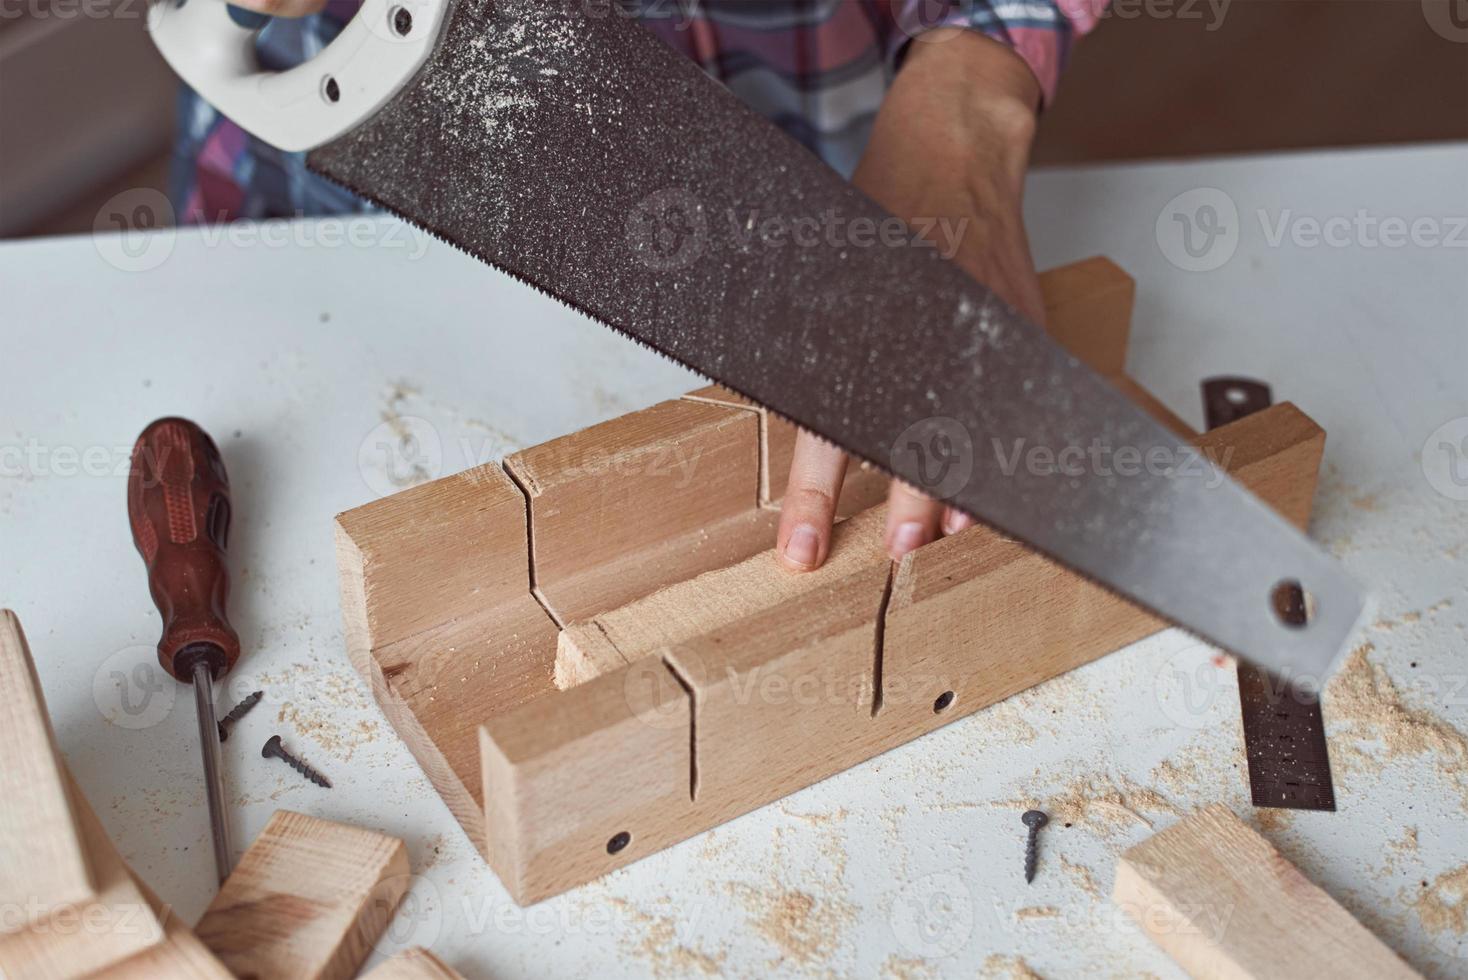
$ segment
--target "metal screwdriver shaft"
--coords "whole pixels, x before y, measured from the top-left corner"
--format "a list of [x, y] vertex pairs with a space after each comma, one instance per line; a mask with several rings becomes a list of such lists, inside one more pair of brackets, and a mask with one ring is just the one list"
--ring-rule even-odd
[[194, 664], [192, 676], [205, 779], [206, 798], [211, 826], [214, 855], [219, 881], [223, 883], [232, 869], [232, 853], [226, 812], [220, 749], [215, 711], [211, 669], [206, 661], [200, 660]]

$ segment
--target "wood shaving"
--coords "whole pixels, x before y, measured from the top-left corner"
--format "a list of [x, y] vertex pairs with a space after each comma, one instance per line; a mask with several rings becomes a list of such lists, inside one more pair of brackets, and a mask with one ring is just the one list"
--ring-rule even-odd
[[1055, 906], [1030, 906], [1017, 909], [1014, 914], [1015, 919], [1021, 921], [1038, 919], [1059, 918], [1060, 910]]
[[936, 976], [934, 967], [925, 961], [916, 959], [903, 959], [893, 954], [888, 957], [883, 966], [882, 977], [889, 977], [893, 980], [922, 980]]
[[610, 898], [607, 902], [623, 912], [631, 922], [641, 928], [641, 936], [629, 936], [623, 943], [624, 950], [646, 962], [652, 976], [675, 978], [691, 976], [696, 971], [707, 976], [722, 976], [726, 953], [711, 954], [678, 942], [677, 921], [673, 915], [652, 914], [622, 899]]
[[1082, 891], [1093, 898], [1101, 899], [1101, 892], [1095, 880], [1093, 870], [1087, 866], [1072, 862], [1067, 859], [1062, 855], [1060, 860], [1062, 868]]
[[1047, 811], [1052, 825], [1083, 826], [1105, 835], [1139, 824], [1149, 830], [1154, 823], [1145, 813], [1181, 815], [1182, 811], [1168, 799], [1154, 790], [1140, 786], [1125, 777], [1118, 781], [1106, 776], [1088, 775], [1077, 778], [1059, 794], [1044, 800], [1032, 797], [992, 804], [998, 807], [1023, 810], [1035, 808]]

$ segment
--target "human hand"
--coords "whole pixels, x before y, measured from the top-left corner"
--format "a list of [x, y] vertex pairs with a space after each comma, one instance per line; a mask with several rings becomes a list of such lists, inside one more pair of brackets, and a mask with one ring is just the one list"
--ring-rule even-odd
[[320, 12], [326, 5], [327, 0], [230, 0], [231, 5], [263, 15], [273, 17], [299, 18]]
[[[972, 32], [949, 29], [931, 32], [913, 44], [877, 118], [869, 145], [852, 181], [892, 214], [907, 219], [947, 219], [947, 228], [959, 234], [953, 260], [1036, 323], [1043, 323], [1044, 305], [1022, 220], [1022, 191], [1040, 96], [1039, 85], [1026, 63], [1004, 45]], [[827, 558], [835, 514], [848, 461], [842, 450], [804, 430], [798, 435], [777, 538], [777, 552], [783, 565], [799, 572], [818, 568]], [[956, 533], [974, 524], [972, 517], [925, 496], [900, 481], [893, 481], [889, 493], [885, 546], [894, 560], [944, 534]]]

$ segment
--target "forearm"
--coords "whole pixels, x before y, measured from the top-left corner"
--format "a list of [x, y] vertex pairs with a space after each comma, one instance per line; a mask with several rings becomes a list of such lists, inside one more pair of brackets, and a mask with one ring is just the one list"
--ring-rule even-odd
[[1022, 224], [1020, 205], [1042, 91], [1027, 63], [1002, 44], [973, 32], [942, 28], [911, 44], [906, 59], [875, 122], [871, 142], [853, 179], [856, 184], [894, 214], [907, 219], [947, 219], [949, 228], [962, 230], [952, 259], [1037, 321], [1043, 313]]

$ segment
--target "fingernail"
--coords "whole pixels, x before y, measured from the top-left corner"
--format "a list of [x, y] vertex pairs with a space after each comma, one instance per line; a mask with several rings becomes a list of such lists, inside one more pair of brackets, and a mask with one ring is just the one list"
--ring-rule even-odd
[[893, 558], [900, 558], [906, 554], [926, 544], [928, 533], [926, 528], [921, 522], [909, 521], [899, 525], [893, 535], [890, 550]]
[[814, 527], [807, 524], [801, 524], [794, 529], [787, 540], [784, 551], [785, 558], [791, 563], [806, 568], [814, 568], [818, 560], [819, 538]]
[[945, 513], [943, 525], [944, 534], [952, 535], [968, 528], [973, 522], [969, 516], [959, 511], [950, 510]]

